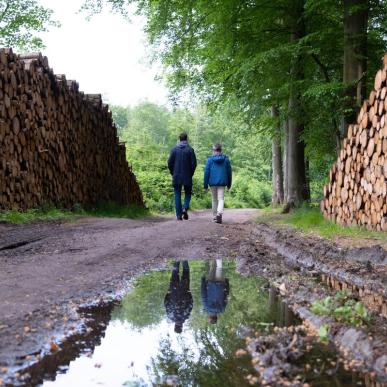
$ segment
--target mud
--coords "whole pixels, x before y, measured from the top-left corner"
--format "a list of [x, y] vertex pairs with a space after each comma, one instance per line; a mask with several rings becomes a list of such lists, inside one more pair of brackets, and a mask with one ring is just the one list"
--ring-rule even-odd
[[[367, 265], [354, 258], [358, 253], [358, 249], [353, 251], [349, 248], [344, 248], [320, 238], [305, 236], [287, 227], [275, 227], [264, 224], [260, 224], [253, 230], [248, 242], [243, 247], [240, 258], [240, 270], [246, 273], [255, 273], [270, 279], [288, 301], [293, 309], [315, 332], [324, 324], [330, 324], [330, 339], [346, 360], [352, 369], [366, 373], [372, 382], [376, 380], [384, 385], [387, 381], [387, 321], [385, 317], [379, 310], [374, 315], [374, 321], [369, 327], [353, 328], [336, 322], [326, 317], [319, 317], [314, 315], [309, 311], [309, 307], [313, 301], [333, 294], [339, 289], [326, 287], [321, 280], [322, 276], [333, 276], [349, 285], [375, 295], [370, 298], [376, 302], [385, 302], [386, 288], [386, 265], [380, 263], [380, 256], [386, 253], [377, 249], [381, 254], [374, 259], [379, 263], [371, 271]], [[354, 292], [354, 296], [364, 301], [364, 298]]]
[[[177, 222], [170, 218], [150, 218], [143, 220], [111, 219], [80, 219], [74, 223], [48, 222], [36, 223], [25, 226], [0, 225], [0, 295], [0, 381], [41, 358], [43, 353], [55, 352], [65, 339], [78, 333], [85, 328], [78, 310], [81, 305], [118, 300], [128, 288], [128, 280], [145, 270], [164, 266], [167, 259], [205, 259], [238, 257], [238, 267], [241, 272], [259, 274], [269, 279], [289, 302], [295, 311], [317, 328], [326, 321], [310, 314], [308, 307], [312, 301], [335, 291], [322, 283], [322, 275], [329, 275], [344, 283], [357, 287], [378, 302], [385, 303], [387, 275], [386, 252], [382, 245], [350, 249], [317, 237], [307, 237], [289, 228], [264, 224], [256, 225], [253, 221], [258, 212], [254, 210], [230, 210], [225, 213], [223, 225], [212, 224], [210, 212], [192, 213], [189, 222]], [[374, 324], [368, 328], [350, 328], [332, 322], [331, 339], [357, 370], [372, 373], [373, 378], [386, 381], [387, 349], [387, 320], [380, 311], [375, 314]], [[349, 337], [357, 337], [356, 343], [350, 342]]]

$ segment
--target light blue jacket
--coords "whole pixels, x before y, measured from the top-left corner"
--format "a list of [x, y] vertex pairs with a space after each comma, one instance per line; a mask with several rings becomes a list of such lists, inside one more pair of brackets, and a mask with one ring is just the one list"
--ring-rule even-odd
[[214, 155], [209, 157], [206, 164], [205, 168], [204, 179], [204, 188], [206, 189], [210, 186], [226, 186], [230, 189], [232, 182], [232, 171], [231, 164], [227, 156], [220, 154], [218, 155]]

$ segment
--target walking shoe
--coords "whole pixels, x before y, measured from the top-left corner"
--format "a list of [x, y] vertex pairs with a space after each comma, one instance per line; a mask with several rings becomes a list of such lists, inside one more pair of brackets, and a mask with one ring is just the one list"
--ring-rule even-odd
[[221, 215], [217, 215], [216, 218], [216, 223], [217, 223], [221, 224], [222, 222], [222, 215], [220, 214]]
[[214, 216], [212, 221], [216, 223], [217, 221], [217, 216]]
[[188, 220], [189, 218], [188, 214], [188, 210], [187, 209], [183, 209], [182, 216], [184, 220]]
[[177, 217], [177, 221], [182, 221], [184, 219], [181, 217]]

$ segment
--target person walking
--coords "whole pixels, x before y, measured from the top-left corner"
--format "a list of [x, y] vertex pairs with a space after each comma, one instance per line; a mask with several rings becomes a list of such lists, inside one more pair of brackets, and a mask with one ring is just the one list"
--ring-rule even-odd
[[[172, 177], [172, 184], [174, 188], [175, 207], [177, 220], [188, 220], [188, 213], [192, 192], [192, 180], [197, 164], [195, 152], [188, 144], [188, 137], [186, 133], [181, 133], [179, 136], [179, 142], [171, 151], [168, 160], [168, 167]], [[185, 198], [184, 199], [184, 205], [182, 205], [181, 198], [182, 187], [184, 187]]]
[[202, 277], [201, 284], [201, 294], [204, 312], [208, 313], [209, 321], [212, 324], [217, 324], [219, 313], [224, 313], [227, 303], [230, 286], [229, 285], [229, 280], [224, 277], [222, 263], [222, 259], [215, 259], [211, 261], [208, 277]]
[[177, 333], [181, 333], [184, 323], [189, 317], [193, 307], [193, 298], [190, 289], [190, 274], [188, 261], [182, 261], [182, 265], [183, 269], [180, 277], [179, 273], [180, 261], [173, 262], [173, 268], [167, 294], [165, 295], [164, 304], [168, 318], [175, 323], [174, 330]]
[[204, 189], [207, 190], [209, 185], [211, 187], [212, 195], [212, 204], [213, 220], [217, 223], [222, 223], [222, 218], [224, 207], [224, 196], [225, 186], [229, 189], [231, 188], [232, 180], [232, 170], [230, 161], [228, 157], [222, 153], [222, 148], [221, 144], [217, 143], [213, 145], [213, 155], [208, 158], [206, 163], [204, 175]]

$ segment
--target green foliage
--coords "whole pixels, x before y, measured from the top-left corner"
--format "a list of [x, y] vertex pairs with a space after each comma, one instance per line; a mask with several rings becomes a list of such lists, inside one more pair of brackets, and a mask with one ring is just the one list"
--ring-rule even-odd
[[164, 107], [146, 102], [131, 108], [112, 107], [113, 117], [127, 116], [127, 126], [119, 129], [121, 140], [126, 141], [127, 159], [132, 166], [142, 190], [146, 204], [152, 211], [161, 212], [172, 212], [174, 208], [173, 189], [171, 183], [171, 178], [167, 165], [167, 160], [171, 149], [176, 143], [179, 134], [183, 131], [187, 132], [189, 136], [189, 142], [194, 149], [198, 160], [198, 166], [193, 179], [193, 195], [191, 205], [193, 209], [207, 208], [211, 207], [211, 194], [203, 191], [203, 180], [204, 168], [207, 158], [212, 152], [212, 143], [221, 142], [225, 153], [229, 156], [232, 163], [234, 177], [233, 187], [226, 195], [226, 207], [264, 207], [271, 201], [270, 165], [271, 153], [270, 140], [259, 133], [259, 128], [253, 129], [237, 115], [232, 105], [225, 105], [213, 111], [200, 107], [192, 111], [181, 108], [175, 108], [172, 112]]
[[21, 224], [36, 221], [69, 220], [73, 220], [78, 217], [83, 216], [110, 217], [136, 218], [146, 216], [150, 213], [146, 209], [136, 206], [127, 206], [112, 202], [102, 202], [92, 207], [84, 208], [78, 204], [71, 209], [64, 209], [51, 206], [45, 206], [35, 209], [30, 209], [25, 211], [11, 210], [0, 211], [0, 221], [16, 224]]
[[364, 324], [368, 324], [371, 322], [371, 318], [362, 302], [356, 302], [354, 299], [350, 298], [350, 293], [346, 291], [340, 291], [336, 293], [334, 297], [328, 296], [321, 300], [314, 301], [311, 307], [312, 312], [317, 315], [331, 317], [340, 322], [358, 327]]
[[15, 224], [19, 224], [28, 223], [34, 221], [44, 221], [57, 220], [72, 219], [76, 214], [70, 211], [57, 208], [51, 208], [49, 209], [32, 209], [25, 211], [12, 210], [0, 211], [0, 221], [7, 222]]
[[46, 30], [47, 26], [59, 26], [58, 22], [52, 20], [52, 10], [46, 9], [38, 4], [37, 0], [4, 0], [0, 2], [0, 45], [3, 47], [12, 47], [17, 48], [22, 51], [34, 50], [39, 49], [44, 47], [43, 41], [37, 34]]
[[329, 339], [328, 340], [329, 328], [330, 328], [328, 324], [324, 324], [319, 328], [317, 333], [319, 338], [321, 342], [326, 343], [328, 343]]
[[[335, 0], [279, 0], [273, 5], [271, 1], [255, 2], [236, 0], [213, 1], [159, 0], [85, 0], [84, 9], [90, 14], [100, 12], [105, 5], [127, 16], [133, 4], [147, 20], [146, 31], [155, 55], [164, 65], [164, 75], [176, 102], [180, 95], [186, 96], [187, 92], [209, 105], [220, 107], [232, 101], [240, 115], [249, 123], [247, 129], [253, 142], [257, 127], [269, 137], [273, 134], [273, 123], [267, 122], [267, 109], [274, 104], [279, 107], [282, 122], [291, 117], [295, 118], [303, 129], [302, 137], [309, 166], [308, 172], [312, 182], [320, 182], [326, 178], [328, 170], [335, 158], [342, 116], [349, 103], [343, 96], [347, 85], [343, 85], [343, 66], [344, 36], [343, 29], [344, 9], [343, 2]], [[380, 59], [387, 46], [387, 3], [375, 0], [367, 2], [369, 19], [367, 31], [367, 71], [365, 75], [370, 91], [376, 69], [380, 66]], [[314, 184], [312, 193], [315, 199], [321, 196], [321, 185]], [[289, 95], [297, 95], [297, 103], [289, 110]], [[350, 101], [349, 107], [355, 108]]]

